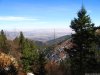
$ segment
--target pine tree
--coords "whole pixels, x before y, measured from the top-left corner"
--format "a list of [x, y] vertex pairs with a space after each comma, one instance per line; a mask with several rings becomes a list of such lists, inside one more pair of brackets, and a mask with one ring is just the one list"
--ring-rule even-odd
[[1, 36], [2, 36], [4, 41], [8, 40], [7, 39], [5, 34], [3, 30], [1, 30]]
[[82, 7], [81, 9], [77, 14], [78, 17], [71, 21], [71, 25], [70, 26], [73, 30], [73, 31], [76, 33], [72, 34], [72, 41], [76, 46], [69, 50], [68, 52], [70, 57], [71, 63], [71, 67], [72, 75], [85, 75], [85, 72], [91, 72], [94, 71], [90, 69], [95, 68], [95, 66], [94, 68], [96, 62], [95, 57], [95, 51], [93, 50], [96, 50], [92, 48], [93, 44], [95, 41], [95, 34], [94, 25], [95, 24], [91, 23], [91, 19], [90, 18], [88, 14], [87, 16], [87, 12], [83, 6]]
[[23, 48], [25, 40], [23, 33], [24, 32], [20, 32], [19, 39], [19, 45], [22, 52]]
[[3, 30], [1, 30], [0, 35], [0, 46], [1, 50], [5, 53], [9, 53], [10, 47], [7, 42], [7, 38]]
[[2, 48], [5, 44], [7, 39], [6, 40], [6, 35], [5, 35], [3, 30], [1, 30], [0, 37], [0, 41], [1, 43], [0, 44]]
[[27, 39], [25, 39], [24, 42], [22, 53], [22, 58], [21, 58], [23, 66], [23, 68], [26, 72], [31, 71], [32, 73], [32, 66], [34, 61], [35, 63], [38, 59], [38, 54], [34, 45], [33, 42]]

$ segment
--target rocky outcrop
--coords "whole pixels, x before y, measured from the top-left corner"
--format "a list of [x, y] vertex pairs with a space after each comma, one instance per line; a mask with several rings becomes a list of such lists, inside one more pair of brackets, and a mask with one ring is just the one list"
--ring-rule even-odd
[[59, 62], [65, 59], [65, 58], [69, 58], [69, 54], [68, 56], [67, 51], [65, 51], [65, 49], [69, 49], [73, 48], [74, 44], [72, 43], [72, 39], [71, 38], [67, 40], [58, 45], [57, 44], [51, 54], [49, 52], [49, 57], [48, 55], [49, 60], [53, 61], [54, 62]]

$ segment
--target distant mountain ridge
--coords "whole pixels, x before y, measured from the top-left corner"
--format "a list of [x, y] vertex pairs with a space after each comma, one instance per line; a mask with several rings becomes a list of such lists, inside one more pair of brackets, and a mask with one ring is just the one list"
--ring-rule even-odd
[[[29, 39], [39, 41], [45, 42], [50, 40], [54, 39], [54, 32], [52, 31], [26, 31], [28, 32], [23, 32], [24, 36]], [[11, 31], [12, 32], [6, 31], [5, 32], [8, 39], [12, 40], [17, 37], [19, 36], [19, 32]], [[56, 31], [56, 38], [58, 38], [65, 35], [68, 35], [68, 33], [64, 32]]]
[[50, 40], [46, 42], [47, 44], [48, 45], [59, 44], [69, 39], [70, 37], [71, 39], [71, 35], [64, 35], [66, 36], [62, 36], [58, 38], [51, 40]]

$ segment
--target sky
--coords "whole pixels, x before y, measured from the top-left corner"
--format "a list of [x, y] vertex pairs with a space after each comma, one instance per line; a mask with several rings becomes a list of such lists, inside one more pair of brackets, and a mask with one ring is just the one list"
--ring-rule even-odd
[[[77, 12], [81, 9], [82, 4], [82, 0], [0, 0], [0, 29], [9, 30], [24, 30], [41, 29], [48, 29], [52, 28], [59, 29], [66, 29], [70, 30], [70, 23], [73, 18], [76, 17]], [[89, 14], [93, 23], [95, 23], [96, 26], [100, 25], [100, 7], [99, 9], [100, 5], [100, 0], [83, 0], [83, 3], [87, 11], [87, 14]]]

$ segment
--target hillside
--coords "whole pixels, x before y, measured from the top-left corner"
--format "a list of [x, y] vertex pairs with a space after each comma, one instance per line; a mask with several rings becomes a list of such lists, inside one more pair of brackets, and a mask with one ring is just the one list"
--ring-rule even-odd
[[66, 58], [68, 58], [68, 55], [64, 49], [66, 49], [64, 48], [68, 49], [72, 48], [74, 44], [71, 42], [71, 38], [68, 39], [63, 41], [59, 44], [55, 45], [54, 49], [51, 49], [49, 53], [48, 55], [47, 53], [47, 58], [51, 61], [58, 62], [65, 59]]
[[46, 44], [50, 46], [55, 44], [59, 44], [67, 40], [72, 36], [70, 35], [66, 35], [52, 40], [47, 41]]

